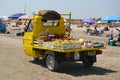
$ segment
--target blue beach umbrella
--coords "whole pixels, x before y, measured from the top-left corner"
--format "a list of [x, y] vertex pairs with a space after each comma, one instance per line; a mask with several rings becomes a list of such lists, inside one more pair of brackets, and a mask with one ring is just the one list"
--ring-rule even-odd
[[104, 21], [109, 22], [120, 22], [120, 16], [116, 15], [109, 15], [111, 16], [107, 16], [101, 19], [101, 21], [106, 22]]
[[21, 16], [26, 15], [23, 13], [17, 13], [15, 14], [14, 14], [8, 17], [9, 18], [13, 19], [17, 19]]

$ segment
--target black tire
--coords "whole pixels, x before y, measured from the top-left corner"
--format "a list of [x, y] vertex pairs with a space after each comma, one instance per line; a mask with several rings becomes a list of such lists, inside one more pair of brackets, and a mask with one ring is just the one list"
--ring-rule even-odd
[[58, 62], [56, 61], [54, 56], [50, 54], [49, 53], [46, 57], [46, 64], [47, 68], [51, 71], [57, 71], [58, 69]]
[[92, 66], [93, 66], [94, 63], [93, 58], [92, 56], [86, 56], [82, 62], [84, 67], [89, 68]]
[[34, 56], [34, 61], [39, 61], [39, 58], [35, 58]]
[[36, 62], [34, 63], [39, 62], [39, 58], [35, 58], [34, 56], [33, 61], [34, 62]]

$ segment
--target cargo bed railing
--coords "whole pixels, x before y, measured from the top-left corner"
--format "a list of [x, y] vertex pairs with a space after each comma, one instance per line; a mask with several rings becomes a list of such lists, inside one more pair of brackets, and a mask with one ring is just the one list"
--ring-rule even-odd
[[[60, 15], [64, 17], [67, 16], [69, 21], [67, 22], [66, 20], [65, 22], [68, 29], [68, 34], [66, 35], [70, 36], [71, 27], [70, 29], [71, 23], [71, 12], [67, 14], [62, 14]], [[68, 25], [67, 26], [67, 24], [68, 24]]]

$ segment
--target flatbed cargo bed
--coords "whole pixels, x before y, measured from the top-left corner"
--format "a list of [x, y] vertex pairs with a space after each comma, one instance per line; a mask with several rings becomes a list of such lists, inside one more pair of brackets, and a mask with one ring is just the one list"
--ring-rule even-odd
[[34, 49], [38, 49], [47, 50], [59, 52], [72, 52], [85, 51], [91, 51], [96, 50], [105, 49], [104, 45], [103, 47], [90, 48], [85, 48], [73, 49], [59, 49], [53, 48], [42, 46], [33, 46]]

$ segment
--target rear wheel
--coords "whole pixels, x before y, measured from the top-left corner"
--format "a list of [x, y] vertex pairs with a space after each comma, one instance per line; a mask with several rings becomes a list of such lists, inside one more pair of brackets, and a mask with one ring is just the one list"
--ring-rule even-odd
[[86, 56], [83, 61], [83, 65], [84, 67], [88, 67], [88, 68], [92, 66], [93, 66], [94, 63], [93, 58], [92, 56]]
[[34, 56], [33, 61], [34, 62], [39, 62], [39, 58], [35, 58]]
[[51, 71], [55, 71], [58, 70], [58, 62], [56, 61], [54, 56], [50, 54], [49, 53], [46, 57], [46, 64], [47, 68]]
[[40, 58], [35, 58], [34, 56], [34, 61], [38, 61], [39, 59]]

